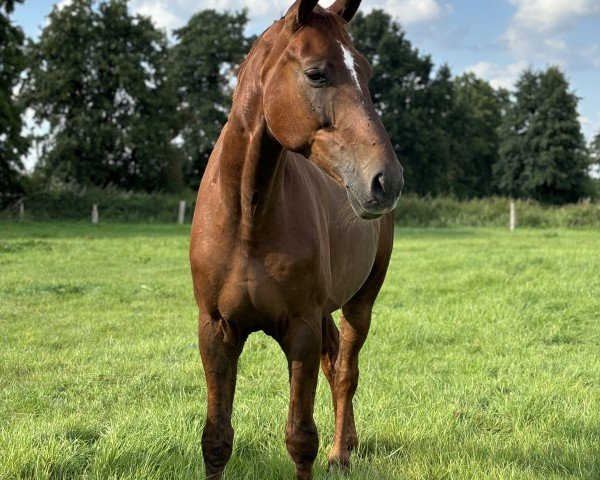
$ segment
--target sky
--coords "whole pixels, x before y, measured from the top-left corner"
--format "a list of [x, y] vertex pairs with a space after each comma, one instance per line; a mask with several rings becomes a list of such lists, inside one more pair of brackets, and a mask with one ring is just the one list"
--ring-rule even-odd
[[[511, 89], [522, 71], [528, 67], [542, 69], [552, 64], [560, 66], [568, 78], [571, 88], [579, 98], [579, 113], [583, 131], [588, 141], [600, 130], [600, 0], [363, 0], [361, 10], [366, 13], [374, 8], [382, 8], [401, 23], [410, 42], [423, 54], [431, 55], [435, 66], [447, 63], [455, 75], [470, 71], [489, 81], [496, 87], [500, 86]], [[247, 30], [248, 34], [260, 33], [287, 10], [293, 0], [130, 0], [130, 10], [151, 17], [156, 25], [168, 32], [185, 24], [194, 13], [203, 9], [232, 10], [247, 8], [250, 20]], [[17, 5], [12, 19], [32, 38], [38, 37], [53, 6], [67, 3], [71, 0], [27, 0]], [[321, 0], [320, 4], [326, 8], [333, 0]]]

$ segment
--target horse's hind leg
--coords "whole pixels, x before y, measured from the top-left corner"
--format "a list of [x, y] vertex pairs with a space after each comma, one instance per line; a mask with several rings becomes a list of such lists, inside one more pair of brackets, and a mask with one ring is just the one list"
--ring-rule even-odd
[[[339, 332], [331, 314], [323, 316], [322, 333], [322, 345], [321, 364], [322, 370], [329, 383], [332, 395], [334, 412], [337, 416], [337, 404], [335, 382], [336, 363], [338, 358], [339, 346]], [[347, 446], [350, 451], [354, 449], [359, 441], [356, 432], [352, 403], [350, 406], [350, 413], [348, 419], [347, 434]]]
[[320, 318], [316, 316], [312, 318], [298, 318], [290, 326], [283, 339], [280, 343], [286, 355], [288, 363], [290, 387], [290, 398], [288, 418], [286, 426], [286, 447], [295, 465], [296, 471], [296, 479], [301, 480], [311, 480], [313, 464], [317, 454], [319, 442], [317, 430], [313, 417], [314, 404], [317, 384], [321, 346], [321, 335]]
[[213, 320], [210, 316], [201, 314], [199, 321], [199, 338], [200, 350], [207, 386], [207, 415], [202, 437], [202, 449], [205, 465], [206, 477], [212, 479], [221, 479], [224, 468], [231, 457], [234, 433], [231, 423], [232, 408], [234, 395], [238, 360], [242, 350], [244, 341], [230, 323], [222, 319]]

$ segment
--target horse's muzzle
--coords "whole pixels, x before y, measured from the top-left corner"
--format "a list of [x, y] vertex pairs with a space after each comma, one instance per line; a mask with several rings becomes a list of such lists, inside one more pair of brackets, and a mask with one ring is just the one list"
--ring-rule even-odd
[[[397, 160], [390, 168], [381, 170], [374, 173], [369, 182], [347, 182], [346, 187], [347, 195], [353, 209], [358, 216], [364, 219], [375, 219], [393, 210], [396, 206], [401, 194], [404, 183], [403, 170]], [[366, 183], [366, 188], [360, 188]]]

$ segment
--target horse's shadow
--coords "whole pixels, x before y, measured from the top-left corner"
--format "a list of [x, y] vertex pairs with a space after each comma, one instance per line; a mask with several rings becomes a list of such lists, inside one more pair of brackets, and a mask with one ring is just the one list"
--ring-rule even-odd
[[[332, 438], [321, 438], [322, 446], [315, 464], [314, 478], [333, 480], [351, 478], [357, 475], [361, 478], [382, 478], [384, 465], [392, 466], [395, 473], [384, 478], [402, 478], [401, 473], [414, 461], [427, 463], [427, 459], [435, 459], [436, 465], [430, 465], [431, 469], [444, 468], [444, 458], [469, 457], [485, 471], [518, 470], [521, 475], [532, 475], [538, 477], [596, 479], [600, 478], [600, 457], [592, 446], [574, 454], [573, 445], [583, 439], [600, 438], [600, 429], [581, 426], [573, 429], [563, 442], [549, 443], [542, 445], [520, 445], [513, 442], [499, 442], [494, 445], [463, 442], [458, 436], [453, 443], [434, 455], [434, 450], [438, 450], [447, 444], [432, 434], [425, 433], [409, 439], [403, 437], [401, 433], [367, 437], [362, 439], [352, 456], [352, 464], [349, 471], [328, 471], [326, 456]], [[225, 478], [239, 480], [274, 480], [294, 478], [294, 467], [287, 454], [283, 441], [278, 443], [268, 438], [252, 437], [246, 434], [235, 439], [233, 455], [225, 471]], [[196, 449], [176, 442], [166, 442], [159, 452], [133, 445], [120, 451], [118, 457], [112, 459], [111, 474], [124, 477], [153, 466], [169, 478], [179, 478], [174, 469], [172, 477], [168, 473], [168, 464], [179, 465], [192, 478], [201, 478], [204, 470], [199, 443]], [[57, 479], [77, 478], [87, 472], [97, 451], [94, 449], [105, 433], [102, 429], [71, 429], [61, 433], [62, 440], [77, 442], [86, 446], [83, 456], [88, 458], [64, 458], [47, 466], [48, 478]], [[22, 478], [35, 476], [36, 464], [23, 464]]]
[[[530, 445], [507, 444], [502, 442], [492, 446], [488, 445], [474, 446], [472, 442], [465, 444], [457, 437], [455, 443], [439, 456], [431, 454], [440, 446], [439, 438], [432, 435], [423, 434], [408, 441], [399, 434], [366, 438], [361, 441], [352, 455], [350, 471], [329, 471], [327, 467], [326, 454], [329, 445], [321, 448], [315, 464], [314, 478], [333, 480], [348, 478], [354, 478], [355, 474], [363, 478], [381, 479], [381, 460], [395, 464], [393, 469], [397, 475], [419, 457], [419, 463], [426, 462], [428, 457], [444, 464], [444, 457], [448, 457], [448, 464], [453, 457], [470, 457], [482, 467], [483, 471], [518, 470], [523, 475], [558, 478], [565, 477], [580, 478], [584, 480], [597, 480], [600, 476], [600, 456], [594, 454], [593, 448], [585, 451], [580, 451], [574, 456], [573, 447], [568, 446], [570, 442], [532, 449]], [[293, 465], [283, 447], [276, 452], [271, 451], [265, 446], [248, 438], [240, 442], [236, 441], [234, 457], [228, 466], [229, 478], [242, 479], [293, 479]], [[600, 433], [597, 429], [585, 434], [585, 429], [578, 430], [572, 440], [597, 437]], [[401, 476], [389, 476], [385, 478], [404, 478]], [[448, 465], [437, 464], [444, 470]], [[436, 466], [430, 465], [435, 470]]]

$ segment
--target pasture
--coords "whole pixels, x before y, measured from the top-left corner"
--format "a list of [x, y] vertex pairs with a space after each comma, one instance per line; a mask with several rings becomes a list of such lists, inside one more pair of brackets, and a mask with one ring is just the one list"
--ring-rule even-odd
[[[599, 479], [600, 475], [600, 236], [599, 230], [508, 230], [488, 228], [400, 229], [396, 231], [395, 250], [386, 282], [376, 304], [371, 332], [361, 355], [361, 377], [355, 403], [359, 444], [348, 479]], [[18, 224], [0, 223], [0, 479], [189, 479], [203, 476], [200, 439], [204, 418], [205, 386], [197, 349], [196, 312], [187, 260], [188, 226], [62, 223]], [[283, 445], [288, 396], [286, 362], [274, 341], [262, 334], [253, 334], [248, 341], [240, 362], [233, 423], [236, 433], [233, 457], [226, 470], [226, 479], [292, 479], [293, 465]], [[314, 478], [343, 479], [344, 474], [326, 474], [326, 456], [333, 436], [333, 414], [327, 381], [320, 375], [314, 416], [321, 436]]]

